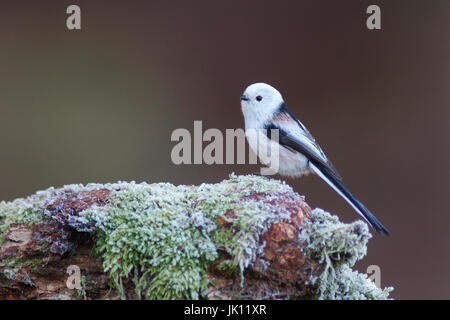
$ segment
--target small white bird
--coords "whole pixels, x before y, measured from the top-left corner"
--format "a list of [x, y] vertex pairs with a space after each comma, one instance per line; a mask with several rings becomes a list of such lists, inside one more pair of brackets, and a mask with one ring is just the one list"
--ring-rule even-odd
[[[313, 172], [320, 177], [340, 195], [380, 234], [389, 235], [388, 231], [363, 204], [356, 199], [341, 183], [341, 178], [332, 164], [327, 158], [313, 137], [302, 123], [294, 117], [285, 104], [281, 94], [273, 87], [264, 83], [256, 83], [247, 87], [240, 99], [242, 110], [245, 120], [245, 130], [264, 130], [265, 136], [256, 139], [247, 135], [248, 144], [257, 155], [258, 148], [264, 148], [273, 143], [279, 143], [279, 165], [278, 174], [285, 176], [296, 177]], [[270, 136], [273, 129], [278, 129], [278, 141]]]

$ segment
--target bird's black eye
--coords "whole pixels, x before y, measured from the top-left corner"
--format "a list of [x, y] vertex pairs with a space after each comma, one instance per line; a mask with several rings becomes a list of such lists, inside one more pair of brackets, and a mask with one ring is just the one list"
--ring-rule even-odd
[[260, 101], [264, 98], [260, 95], [258, 95], [256, 98], [257, 101]]

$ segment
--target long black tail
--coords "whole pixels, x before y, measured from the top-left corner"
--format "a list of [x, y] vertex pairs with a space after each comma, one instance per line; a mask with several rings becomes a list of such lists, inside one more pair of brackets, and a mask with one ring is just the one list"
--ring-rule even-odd
[[377, 232], [383, 235], [389, 236], [389, 232], [377, 219], [360, 201], [356, 199], [350, 191], [344, 187], [342, 183], [335, 177], [319, 164], [315, 164], [314, 162], [310, 161], [309, 165], [314, 172], [318, 175], [349, 203]]

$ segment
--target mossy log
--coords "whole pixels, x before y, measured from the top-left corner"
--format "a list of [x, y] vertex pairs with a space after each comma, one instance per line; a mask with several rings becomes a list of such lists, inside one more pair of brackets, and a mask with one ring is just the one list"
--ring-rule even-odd
[[[166, 183], [130, 183], [71, 185], [59, 189], [51, 188], [23, 199], [0, 203], [0, 299], [387, 299], [392, 288], [378, 289], [367, 276], [351, 269], [355, 262], [366, 254], [367, 241], [371, 236], [365, 223], [360, 220], [348, 225], [339, 222], [338, 218], [319, 209], [311, 210], [302, 197], [283, 182], [258, 176], [232, 176], [218, 184], [203, 184], [199, 186], [176, 186]], [[70, 286], [68, 271], [74, 266], [81, 272], [77, 287]]]

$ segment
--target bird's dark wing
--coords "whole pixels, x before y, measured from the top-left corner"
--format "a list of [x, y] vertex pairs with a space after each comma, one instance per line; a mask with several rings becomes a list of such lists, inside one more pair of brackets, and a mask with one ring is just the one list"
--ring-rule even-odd
[[[327, 158], [325, 154], [322, 150], [306, 127], [297, 119], [287, 107], [284, 102], [280, 104], [278, 111], [274, 116], [272, 121], [266, 124], [266, 127], [272, 127], [280, 130], [279, 139], [280, 144], [290, 148], [290, 149], [301, 153], [309, 159], [312, 160], [321, 165], [326, 169], [338, 180], [343, 180], [333, 165]], [[279, 129], [283, 127], [283, 131]]]
[[327, 169], [333, 176], [339, 180], [341, 180], [341, 178], [334, 167], [331, 163], [327, 158], [323, 156], [321, 150], [315, 148], [315, 143], [310, 143], [313, 141], [309, 140], [308, 142], [302, 141], [298, 139], [276, 125], [274, 124], [269, 124], [265, 127], [267, 134], [267, 136], [272, 139], [275, 139], [275, 137], [271, 132], [271, 130], [278, 130], [278, 143], [282, 146], [288, 149], [293, 152], [299, 152], [311, 161], [313, 161]]

